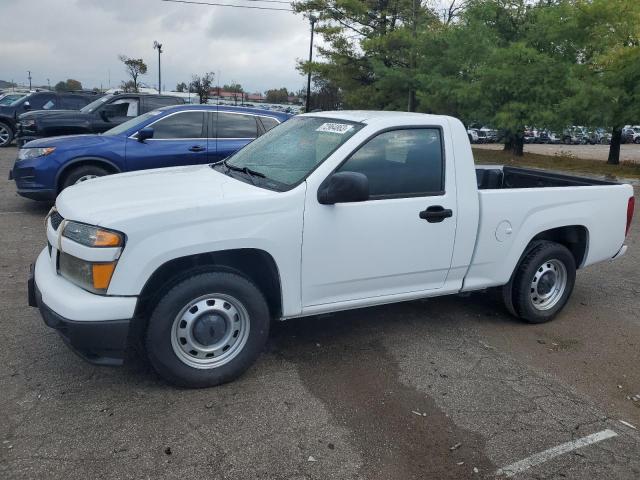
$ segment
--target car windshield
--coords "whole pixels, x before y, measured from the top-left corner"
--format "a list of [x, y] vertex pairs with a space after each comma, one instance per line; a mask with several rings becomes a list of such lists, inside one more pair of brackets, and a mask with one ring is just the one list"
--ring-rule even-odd
[[99, 98], [88, 104], [79, 110], [82, 112], [85, 113], [89, 113], [93, 112], [102, 105], [113, 97], [113, 95], [106, 95], [104, 96]]
[[104, 132], [103, 135], [111, 136], [120, 134], [126, 131], [135, 127], [143, 124], [151, 118], [161, 114], [162, 112], [158, 110], [153, 110], [137, 117], [131, 119]]
[[0, 105], [10, 105], [16, 102], [24, 97], [26, 95], [7, 94], [0, 97]]
[[339, 147], [364, 126], [363, 124], [341, 120], [316, 117], [294, 117], [269, 131], [246, 146], [228, 159], [227, 165], [231, 166], [234, 170], [246, 168], [264, 175], [266, 181], [275, 182], [286, 189], [295, 185], [303, 179]]

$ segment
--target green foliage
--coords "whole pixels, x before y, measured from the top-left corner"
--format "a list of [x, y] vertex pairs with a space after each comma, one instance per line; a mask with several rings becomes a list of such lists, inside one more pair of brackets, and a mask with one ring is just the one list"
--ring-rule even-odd
[[278, 89], [272, 89], [265, 92], [266, 97], [266, 101], [270, 103], [287, 103], [288, 101], [289, 93], [286, 87]]
[[243, 93], [243, 87], [238, 83], [234, 83], [227, 85], [226, 83], [223, 87], [223, 90], [228, 92], [235, 93]]
[[176, 92], [186, 92], [188, 91], [188, 87], [186, 83], [185, 82], [181, 82], [176, 85]]
[[636, 0], [486, 0], [448, 1], [443, 18], [437, 15], [426, 0], [303, 0], [293, 4], [296, 10], [317, 17], [316, 30], [324, 39], [323, 46], [317, 48], [321, 61], [300, 63], [298, 67], [302, 73], [312, 72], [315, 81], [322, 80], [336, 91], [344, 108], [403, 109], [455, 115], [467, 123], [487, 124], [506, 131], [508, 140], [522, 146], [522, 132], [527, 125], [559, 131], [566, 125], [579, 124], [617, 128], [640, 120], [640, 3]]
[[65, 81], [61, 81], [57, 83], [53, 88], [57, 91], [65, 91], [82, 90], [82, 86], [81, 82], [74, 79], [68, 79]]

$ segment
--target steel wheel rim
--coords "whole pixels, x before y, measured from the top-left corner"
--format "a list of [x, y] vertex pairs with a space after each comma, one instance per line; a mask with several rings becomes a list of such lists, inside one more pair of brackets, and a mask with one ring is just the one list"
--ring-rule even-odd
[[91, 175], [85, 175], [78, 178], [74, 184], [79, 184], [91, 179], [98, 178], [98, 176], [97, 175], [93, 175], [89, 174]]
[[[179, 360], [191, 367], [201, 369], [210, 369], [219, 367], [226, 364], [235, 358], [243, 350], [248, 338], [250, 325], [248, 312], [240, 301], [229, 295], [215, 293], [199, 297], [191, 301], [178, 313], [173, 322], [171, 332], [171, 342], [173, 350]], [[198, 334], [202, 332], [202, 325], [209, 332], [216, 330], [215, 334], [221, 338], [214, 338], [211, 343], [203, 342]], [[218, 332], [222, 327], [224, 322], [224, 332]]]
[[530, 285], [530, 299], [535, 309], [543, 311], [551, 309], [561, 300], [566, 290], [568, 277], [566, 268], [563, 262], [556, 259], [552, 259], [544, 262], [539, 266], [534, 275]]
[[7, 128], [3, 126], [0, 126], [0, 143], [3, 144], [7, 142], [9, 138], [9, 132]]

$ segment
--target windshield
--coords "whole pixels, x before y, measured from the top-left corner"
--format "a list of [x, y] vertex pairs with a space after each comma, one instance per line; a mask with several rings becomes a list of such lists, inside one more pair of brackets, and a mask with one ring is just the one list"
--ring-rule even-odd
[[266, 133], [240, 150], [227, 161], [228, 165], [239, 168], [248, 168], [261, 174], [267, 179], [287, 187], [291, 187], [306, 177], [315, 167], [323, 162], [326, 158], [364, 126], [358, 123], [346, 121], [315, 117], [294, 117]]
[[142, 124], [148, 120], [153, 117], [161, 114], [162, 112], [158, 110], [155, 110], [133, 118], [104, 132], [103, 135], [111, 136], [120, 134], [130, 129]]
[[12, 103], [16, 102], [24, 97], [26, 95], [20, 94], [7, 94], [0, 97], [0, 105], [11, 105]]
[[113, 95], [106, 95], [104, 96], [99, 98], [88, 104], [79, 110], [82, 112], [85, 113], [89, 113], [93, 112], [102, 105], [113, 97]]

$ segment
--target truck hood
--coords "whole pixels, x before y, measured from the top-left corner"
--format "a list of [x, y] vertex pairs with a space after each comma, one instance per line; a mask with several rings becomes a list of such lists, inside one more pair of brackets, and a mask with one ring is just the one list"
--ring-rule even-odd
[[20, 120], [32, 119], [36, 119], [36, 120], [45, 118], [48, 120], [63, 121], [66, 119], [72, 119], [77, 120], [88, 116], [90, 115], [76, 110], [36, 110], [32, 111], [26, 112], [19, 116]]
[[66, 219], [113, 228], [123, 227], [140, 218], [162, 215], [169, 224], [172, 220], [179, 223], [187, 211], [198, 211], [203, 214], [212, 206], [224, 208], [224, 204], [252, 203], [261, 204], [265, 198], [279, 193], [248, 184], [219, 172], [206, 165], [165, 168], [119, 174], [90, 180], [66, 189], [57, 197], [56, 206], [60, 214]]

